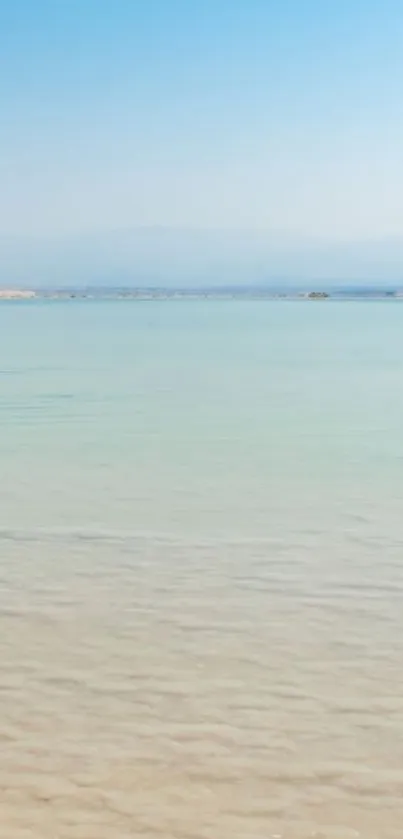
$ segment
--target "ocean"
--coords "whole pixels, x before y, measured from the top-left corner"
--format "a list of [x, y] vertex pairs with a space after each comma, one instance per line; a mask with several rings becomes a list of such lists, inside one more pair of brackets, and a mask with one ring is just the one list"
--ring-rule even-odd
[[0, 302], [0, 836], [6, 839], [303, 839], [401, 839], [403, 817], [403, 306], [397, 301], [150, 301], [54, 300]]

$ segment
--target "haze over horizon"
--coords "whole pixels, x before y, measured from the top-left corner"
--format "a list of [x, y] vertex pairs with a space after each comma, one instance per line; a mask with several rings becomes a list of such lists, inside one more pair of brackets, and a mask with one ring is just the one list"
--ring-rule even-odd
[[270, 2], [266, 0], [207, 0], [201, 5], [178, 0], [137, 2], [103, 0], [17, 1], [0, 9], [0, 84], [3, 112], [0, 165], [2, 184], [0, 199], [0, 284], [30, 285], [140, 283], [178, 285], [316, 280], [323, 282], [403, 282], [403, 119], [401, 106], [403, 12], [396, 0], [322, 3], [317, 0]]
[[3, 285], [40, 288], [63, 286], [157, 286], [176, 287], [242, 285], [304, 285], [311, 283], [323, 285], [403, 285], [403, 241], [337, 242], [314, 240], [255, 231], [229, 231], [162, 228], [139, 228], [132, 230], [115, 231], [59, 238], [3, 239], [0, 245], [0, 277]]

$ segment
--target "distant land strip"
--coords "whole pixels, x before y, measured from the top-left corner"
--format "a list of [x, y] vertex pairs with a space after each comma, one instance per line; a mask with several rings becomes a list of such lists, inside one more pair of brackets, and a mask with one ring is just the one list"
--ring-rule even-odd
[[223, 287], [193, 288], [185, 289], [181, 288], [121, 287], [98, 287], [53, 289], [49, 288], [28, 289], [22, 288], [0, 288], [0, 301], [15, 300], [97, 300], [175, 300], [188, 299], [199, 300], [210, 299], [279, 300], [376, 299], [403, 299], [403, 288], [345, 287], [336, 287], [324, 290], [322, 289], [304, 290], [300, 288], [292, 288], [282, 289], [270, 287], [237, 286], [233, 287]]

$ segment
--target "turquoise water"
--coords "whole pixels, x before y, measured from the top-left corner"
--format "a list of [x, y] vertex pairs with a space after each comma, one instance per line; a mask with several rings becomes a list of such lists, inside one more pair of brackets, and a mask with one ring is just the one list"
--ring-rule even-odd
[[3, 728], [0, 818], [8, 838], [164, 836], [210, 839], [260, 838], [400, 839], [403, 820], [403, 608], [403, 531], [401, 521], [403, 493], [403, 309], [397, 302], [185, 302], [19, 301], [0, 303], [1, 549], [0, 630], [0, 709]]

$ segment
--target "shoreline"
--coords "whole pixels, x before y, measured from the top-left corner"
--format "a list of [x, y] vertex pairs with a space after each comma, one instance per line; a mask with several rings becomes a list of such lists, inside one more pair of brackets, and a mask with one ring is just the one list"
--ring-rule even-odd
[[379, 300], [398, 301], [403, 299], [403, 292], [399, 289], [394, 290], [364, 289], [345, 290], [341, 289], [327, 291], [305, 290], [276, 291], [272, 290], [239, 288], [240, 289], [191, 289], [187, 290], [179, 289], [150, 289], [144, 288], [122, 289], [84, 289], [0, 289], [0, 302], [15, 301], [72, 301], [76, 300], [85, 301], [181, 301], [185, 300], [202, 301], [210, 300], [225, 301], [235, 300], [254, 301], [260, 300], [273, 301], [315, 301], [319, 302], [334, 301], [352, 301]]

